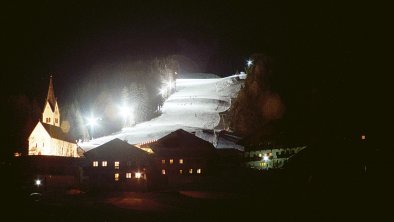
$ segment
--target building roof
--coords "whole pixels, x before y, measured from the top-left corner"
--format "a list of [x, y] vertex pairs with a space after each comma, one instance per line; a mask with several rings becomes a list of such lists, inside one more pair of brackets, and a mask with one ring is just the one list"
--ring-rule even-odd
[[60, 127], [44, 123], [42, 123], [42, 124], [47, 132], [48, 132], [51, 137], [57, 139], [65, 141], [72, 143], [75, 143], [75, 140], [68, 134], [62, 131], [62, 130]]
[[152, 149], [156, 154], [165, 156], [168, 155], [176, 155], [193, 156], [204, 155], [208, 153], [214, 153], [214, 148], [212, 144], [198, 137], [191, 133], [185, 131], [181, 129], [179, 129], [159, 139], [151, 144]]
[[50, 77], [48, 92], [47, 94], [47, 98], [46, 100], [49, 104], [53, 112], [55, 109], [56, 101], [56, 97], [55, 97], [53, 84], [52, 75]]
[[113, 159], [121, 159], [133, 157], [137, 158], [141, 158], [148, 157], [150, 154], [143, 150], [135, 146], [128, 143], [117, 138], [116, 138], [112, 140], [95, 148], [88, 151], [84, 153], [84, 156], [91, 159], [93, 158], [106, 159], [110, 160]]

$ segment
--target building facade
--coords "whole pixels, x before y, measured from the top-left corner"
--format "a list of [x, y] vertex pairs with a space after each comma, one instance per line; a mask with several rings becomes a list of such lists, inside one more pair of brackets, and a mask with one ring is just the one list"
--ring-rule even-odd
[[215, 149], [212, 144], [192, 134], [181, 129], [179, 129], [163, 137], [152, 143], [143, 145], [145, 148], [148, 147], [153, 150], [155, 159], [156, 167], [160, 172], [161, 176], [169, 187], [173, 187], [191, 184], [200, 182], [212, 173], [212, 166], [216, 156]]
[[306, 148], [306, 146], [302, 146], [298, 147], [293, 147], [271, 148], [264, 148], [253, 150], [245, 151], [244, 155], [245, 161], [246, 166], [252, 168], [260, 170], [276, 169], [281, 168], [286, 164], [288, 159], [302, 150]]
[[88, 183], [91, 188], [124, 190], [147, 190], [151, 179], [153, 182], [154, 172], [152, 168], [152, 154], [149, 153], [126, 142], [119, 139], [115, 139], [110, 141], [84, 153], [86, 159], [84, 169], [84, 176], [87, 176]]

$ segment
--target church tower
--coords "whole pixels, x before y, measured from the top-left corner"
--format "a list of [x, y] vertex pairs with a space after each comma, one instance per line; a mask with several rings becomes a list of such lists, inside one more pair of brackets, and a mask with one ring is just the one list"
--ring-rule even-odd
[[38, 122], [36, 126], [33, 130], [29, 137], [28, 155], [39, 155], [56, 156], [79, 157], [77, 151], [78, 147], [74, 139], [68, 133], [63, 131], [60, 127], [60, 114], [58, 104], [54, 93], [53, 80], [52, 76], [50, 76], [49, 86], [44, 108], [42, 115], [42, 120]]
[[47, 96], [45, 103], [44, 110], [42, 114], [42, 122], [45, 123], [56, 126], [60, 127], [60, 114], [58, 105], [54, 92], [53, 82], [53, 78], [54, 77], [50, 76], [49, 86]]

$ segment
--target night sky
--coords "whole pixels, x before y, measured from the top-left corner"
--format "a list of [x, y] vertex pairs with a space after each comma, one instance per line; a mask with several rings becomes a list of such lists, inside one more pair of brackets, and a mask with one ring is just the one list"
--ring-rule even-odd
[[[256, 52], [268, 54], [274, 58], [277, 78], [274, 88], [284, 98], [290, 118], [294, 123], [315, 122], [314, 126], [330, 124], [326, 131], [345, 130], [344, 134], [356, 134], [369, 131], [377, 136], [381, 122], [388, 122], [388, 100], [389, 88], [381, 73], [387, 73], [383, 67], [390, 60], [376, 50], [389, 47], [383, 41], [389, 37], [383, 33], [388, 19], [384, 11], [375, 10], [376, 6], [348, 3], [323, 3], [275, 1], [241, 1], [234, 3], [210, 1], [206, 2], [166, 1], [137, 1], [94, 3], [89, 1], [84, 3], [68, 1], [31, 1], [33, 2], [8, 3], [2, 6], [1, 18], [2, 84], [1, 93], [3, 101], [17, 95], [24, 95], [31, 99], [41, 100], [45, 97], [50, 73], [55, 76], [55, 91], [60, 103], [68, 103], [67, 99], [75, 84], [84, 80], [86, 76], [93, 78], [92, 67], [118, 61], [124, 62], [170, 55], [180, 55], [193, 61], [195, 65], [181, 64], [182, 72], [208, 72], [226, 76], [242, 70], [248, 56]], [[2, 127], [4, 132], [15, 119], [6, 118]], [[305, 115], [306, 110], [316, 110], [312, 119]], [[12, 141], [5, 145], [16, 146]], [[9, 113], [8, 107], [4, 107], [5, 112]]]

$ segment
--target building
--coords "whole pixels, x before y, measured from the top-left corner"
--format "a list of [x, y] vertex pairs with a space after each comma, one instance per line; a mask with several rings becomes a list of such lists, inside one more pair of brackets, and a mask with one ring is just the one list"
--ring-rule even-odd
[[247, 167], [253, 168], [261, 170], [273, 169], [282, 168], [286, 164], [288, 159], [302, 150], [306, 148], [306, 146], [301, 146], [297, 147], [289, 147], [267, 148], [260, 148], [252, 150], [246, 151], [244, 152], [245, 163]]
[[215, 149], [212, 144], [192, 134], [181, 129], [179, 129], [151, 143], [142, 146], [151, 148], [155, 155], [156, 168], [159, 169], [162, 176], [170, 187], [174, 187], [179, 186], [201, 182], [212, 173], [212, 168], [216, 155]]
[[28, 155], [39, 155], [58, 156], [75, 157], [79, 157], [77, 151], [77, 145], [67, 132], [64, 132], [60, 125], [60, 112], [59, 108], [54, 92], [52, 76], [51, 75], [50, 79], [48, 92], [44, 108], [42, 115], [42, 120], [39, 121], [28, 138], [29, 142], [28, 149]]
[[152, 157], [153, 154], [151, 154], [126, 142], [116, 138], [116, 139], [110, 141], [86, 152], [83, 154], [86, 158], [84, 169], [84, 174], [87, 178], [89, 186], [92, 188], [108, 189], [127, 190], [144, 190], [148, 188], [151, 177], [154, 177], [156, 171], [152, 169], [153, 164]]

